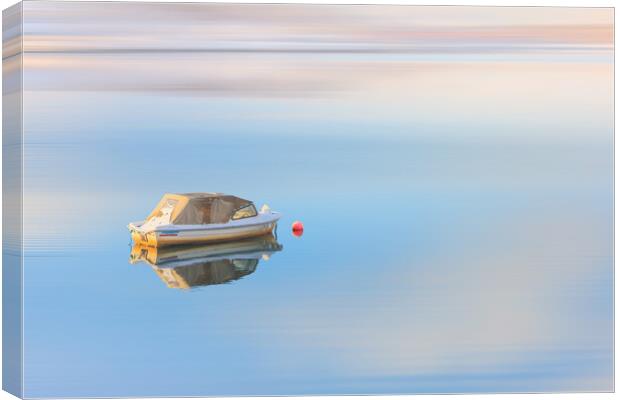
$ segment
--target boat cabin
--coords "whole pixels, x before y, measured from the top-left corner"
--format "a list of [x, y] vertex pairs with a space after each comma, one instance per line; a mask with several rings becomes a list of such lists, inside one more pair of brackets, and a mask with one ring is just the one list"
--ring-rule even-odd
[[235, 196], [217, 193], [188, 193], [184, 194], [165, 194], [154, 209], [146, 219], [145, 225], [151, 225], [155, 226], [171, 224], [176, 225], [189, 225], [226, 223], [232, 220], [237, 220], [257, 216], [257, 210], [252, 202]]

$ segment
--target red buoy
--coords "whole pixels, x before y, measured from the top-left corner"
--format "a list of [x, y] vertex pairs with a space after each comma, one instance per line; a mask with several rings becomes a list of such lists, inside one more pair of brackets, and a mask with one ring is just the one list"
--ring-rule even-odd
[[294, 236], [298, 237], [302, 236], [304, 228], [303, 224], [299, 221], [295, 221], [292, 225], [292, 232]]

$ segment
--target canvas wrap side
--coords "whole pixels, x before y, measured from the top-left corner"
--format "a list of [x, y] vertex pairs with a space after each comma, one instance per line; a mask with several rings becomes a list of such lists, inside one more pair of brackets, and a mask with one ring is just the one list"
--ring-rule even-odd
[[3, 345], [2, 359], [3, 367], [2, 381], [4, 390], [18, 397], [23, 397], [23, 338], [22, 331], [23, 295], [23, 217], [23, 123], [23, 9], [21, 2], [3, 11], [3, 69], [2, 149], [3, 161], [2, 209], [3, 237], [2, 269]]

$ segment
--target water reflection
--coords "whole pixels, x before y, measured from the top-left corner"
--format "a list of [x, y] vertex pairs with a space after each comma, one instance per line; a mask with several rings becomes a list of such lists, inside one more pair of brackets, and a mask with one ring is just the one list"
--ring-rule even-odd
[[282, 246], [272, 234], [238, 241], [196, 246], [179, 246], [160, 248], [149, 247], [135, 243], [131, 250], [129, 261], [132, 264], [143, 262], [149, 264], [162, 281], [170, 288], [181, 289], [220, 284], [231, 282], [253, 273], [256, 269], [261, 259], [268, 260], [273, 253], [282, 250]]

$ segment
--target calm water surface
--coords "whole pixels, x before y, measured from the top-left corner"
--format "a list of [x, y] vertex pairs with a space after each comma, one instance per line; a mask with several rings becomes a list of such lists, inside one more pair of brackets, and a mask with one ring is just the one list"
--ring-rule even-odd
[[[233, 78], [186, 90], [178, 85], [189, 70], [205, 68], [205, 76], [248, 61], [248, 55], [182, 54], [29, 54], [25, 58], [24, 100], [26, 147], [25, 385], [28, 397], [384, 393], [612, 390], [613, 379], [612, 136], [612, 60], [608, 53], [566, 53], [468, 57], [447, 61], [440, 55], [424, 57], [385, 55], [262, 55], [246, 70], [272, 78], [241, 85]], [[237, 280], [183, 290], [170, 287], [148, 264], [129, 264], [131, 248], [126, 223], [144, 218], [164, 192], [221, 191], [247, 198], [283, 213], [277, 238], [282, 247]], [[292, 221], [303, 220], [306, 230], [300, 239], [289, 232]], [[140, 73], [157, 59], [166, 60], [153, 76]], [[126, 76], [114, 73], [121, 63], [132, 70]], [[132, 89], [121, 90], [118, 79], [132, 83]], [[81, 88], [82, 79], [102, 87]], [[56, 68], [41, 68], [43, 60]], [[176, 62], [179, 70], [165, 70]]]

